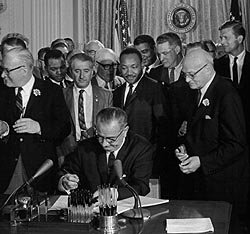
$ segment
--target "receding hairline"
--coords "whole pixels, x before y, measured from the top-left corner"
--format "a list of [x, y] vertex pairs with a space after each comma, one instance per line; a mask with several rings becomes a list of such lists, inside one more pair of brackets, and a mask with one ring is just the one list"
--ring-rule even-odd
[[207, 52], [204, 50], [200, 48], [195, 48], [191, 50], [185, 55], [183, 63], [185, 64], [188, 61], [193, 61], [191, 62], [195, 64], [198, 61], [197, 65], [198, 64], [209, 64], [213, 65], [213, 59], [211, 55]]

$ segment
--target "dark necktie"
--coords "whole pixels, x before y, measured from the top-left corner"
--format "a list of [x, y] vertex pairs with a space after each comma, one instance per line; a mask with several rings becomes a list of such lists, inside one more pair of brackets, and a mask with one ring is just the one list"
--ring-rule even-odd
[[19, 87], [18, 90], [16, 97], [16, 108], [17, 118], [21, 118], [21, 116], [23, 113], [23, 103], [21, 91], [24, 89], [21, 87]]
[[108, 173], [110, 174], [112, 170], [115, 159], [115, 156], [113, 152], [110, 152], [108, 159]]
[[233, 83], [236, 85], [238, 85], [238, 76], [237, 61], [238, 57], [236, 57], [234, 58], [233, 71]]
[[127, 106], [132, 96], [133, 92], [133, 84], [129, 84], [129, 89], [126, 99], [125, 106]]
[[60, 85], [63, 89], [64, 87], [63, 80], [62, 82], [61, 80]]
[[199, 104], [201, 96], [201, 90], [199, 88], [197, 91], [197, 106], [199, 106]]
[[173, 66], [172, 68], [168, 68], [170, 69], [169, 82], [170, 84], [174, 82], [174, 77], [175, 79], [174, 72], [175, 68]]
[[84, 90], [80, 90], [79, 92], [78, 105], [78, 112], [79, 124], [81, 132], [81, 139], [79, 140], [82, 140], [88, 137], [86, 135], [86, 127], [84, 111], [84, 103], [83, 94]]

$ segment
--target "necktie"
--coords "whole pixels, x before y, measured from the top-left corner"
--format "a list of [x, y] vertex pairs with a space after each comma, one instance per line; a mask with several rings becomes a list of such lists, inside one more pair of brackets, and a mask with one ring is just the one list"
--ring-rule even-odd
[[170, 84], [174, 82], [174, 77], [175, 79], [174, 72], [175, 68], [173, 66], [172, 68], [168, 68], [170, 69], [169, 82]]
[[81, 139], [79, 140], [82, 140], [86, 138], [87, 138], [86, 133], [86, 126], [84, 112], [84, 103], [83, 94], [84, 90], [80, 90], [79, 92], [78, 105], [78, 114], [79, 124], [81, 132]]
[[199, 106], [201, 95], [201, 90], [199, 88], [197, 91], [197, 106]]
[[23, 113], [23, 106], [22, 95], [21, 93], [23, 89], [22, 87], [19, 87], [18, 90], [16, 97], [16, 108], [17, 118], [21, 118], [21, 116]]
[[110, 174], [112, 170], [115, 159], [115, 156], [113, 152], [110, 152], [108, 160], [108, 173]]
[[64, 87], [63, 80], [62, 82], [61, 80], [60, 85], [63, 89]]
[[125, 106], [127, 106], [132, 96], [133, 92], [133, 84], [129, 84], [129, 89], [126, 99]]
[[233, 83], [236, 85], [238, 85], [238, 76], [237, 61], [238, 57], [236, 57], [234, 58], [233, 71]]

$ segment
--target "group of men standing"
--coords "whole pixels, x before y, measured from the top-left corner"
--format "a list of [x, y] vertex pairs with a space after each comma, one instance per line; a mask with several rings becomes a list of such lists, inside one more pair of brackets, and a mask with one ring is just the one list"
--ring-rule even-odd
[[[33, 58], [29, 51], [23, 48], [11, 49], [3, 54], [3, 68], [2, 77], [7, 88], [1, 86], [0, 101], [0, 119], [8, 123], [9, 131], [0, 141], [2, 162], [0, 170], [5, 176], [1, 176], [1, 192], [9, 192], [16, 182], [21, 183], [31, 176], [42, 161], [47, 157], [53, 158], [56, 154], [66, 159], [61, 161], [62, 170], [59, 174], [58, 190], [66, 191], [76, 188], [79, 183], [94, 192], [98, 184], [109, 183], [119, 184], [119, 198], [130, 196], [121, 186], [112, 166], [115, 159], [121, 159], [128, 183], [132, 185], [140, 195], [146, 195], [149, 191], [149, 180], [153, 167], [153, 175], [160, 176], [163, 191], [162, 196], [178, 199], [193, 199], [222, 200], [230, 202], [237, 217], [244, 215], [249, 194], [249, 158], [248, 147], [250, 130], [245, 120], [248, 116], [249, 102], [248, 93], [249, 85], [248, 72], [249, 53], [244, 48], [245, 31], [240, 22], [228, 21], [221, 26], [220, 31], [222, 45], [227, 55], [214, 60], [208, 51], [198, 48], [190, 49], [184, 57], [181, 39], [174, 33], [163, 33], [155, 41], [148, 35], [139, 35], [134, 42], [134, 47], [128, 47], [121, 52], [119, 60], [111, 49], [101, 48], [94, 52], [94, 58], [84, 53], [73, 54], [68, 60], [69, 68], [67, 73], [73, 82], [62, 89], [55, 82], [38, 80], [33, 74]], [[53, 50], [45, 54], [45, 66], [49, 67], [52, 60], [59, 58]], [[62, 69], [63, 64], [54, 65], [49, 70]], [[21, 113], [18, 109], [21, 94]], [[118, 61], [120, 68], [119, 77], [117, 74]]]

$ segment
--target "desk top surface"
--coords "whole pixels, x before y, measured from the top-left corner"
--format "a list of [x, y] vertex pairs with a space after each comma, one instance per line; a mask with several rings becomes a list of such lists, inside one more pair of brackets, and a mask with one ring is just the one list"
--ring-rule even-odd
[[[151, 218], [144, 222], [142, 233], [146, 233], [150, 234], [155, 233], [159, 234], [166, 233], [165, 229], [166, 225], [166, 219], [171, 218], [195, 218], [210, 217], [212, 221], [215, 230], [214, 234], [227, 234], [229, 229], [231, 210], [231, 206], [229, 203], [216, 201], [194, 201], [174, 200], [167, 203], [146, 208], [151, 211]], [[3, 234], [11, 233], [20, 234], [68, 234], [101, 233], [90, 225], [65, 223], [51, 222], [44, 223], [32, 222], [25, 224], [18, 225], [17, 227], [10, 227], [8, 220], [1, 220], [0, 225], [0, 233]], [[135, 234], [139, 232], [142, 227], [142, 221], [135, 219], [126, 219], [126, 223], [123, 225], [118, 233], [125, 234]]]

